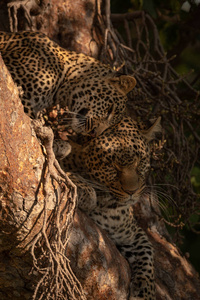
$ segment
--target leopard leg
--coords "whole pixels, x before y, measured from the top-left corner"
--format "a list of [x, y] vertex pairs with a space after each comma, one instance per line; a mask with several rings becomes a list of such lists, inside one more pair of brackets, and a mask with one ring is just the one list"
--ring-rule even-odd
[[[88, 213], [96, 207], [97, 199], [96, 193], [94, 189], [88, 181], [81, 176], [77, 174], [71, 172], [67, 172], [69, 173], [66, 173], [72, 181], [76, 186], [77, 187], [78, 201], [78, 207], [84, 211]], [[71, 150], [71, 146], [67, 141], [61, 140], [54, 140], [53, 145], [53, 150], [55, 155], [58, 160], [59, 158], [59, 162], [63, 160], [64, 158], [70, 154]]]
[[88, 213], [93, 210], [97, 205], [97, 198], [96, 193], [94, 189], [84, 178], [77, 174], [71, 173], [67, 173], [67, 174], [72, 181], [76, 186], [77, 187], [78, 201], [78, 206], [79, 208], [87, 213]]
[[134, 221], [130, 228], [131, 231], [135, 229], [135, 234], [134, 238], [131, 243], [127, 237], [127, 243], [118, 247], [123, 256], [127, 259], [131, 267], [132, 275], [132, 281], [130, 289], [130, 300], [135, 299], [155, 300], [155, 286], [154, 277], [153, 254], [153, 250], [152, 246], [147, 237], [144, 231]]
[[70, 146], [69, 142], [62, 140], [56, 139], [55, 141], [54, 139], [53, 146], [53, 150], [56, 157], [59, 161], [63, 159], [69, 155], [71, 151], [71, 144]]
[[147, 300], [155, 300], [154, 266], [153, 265], [153, 250], [152, 246], [147, 237], [144, 231], [138, 226], [136, 221], [128, 205], [126, 206], [122, 206], [115, 208], [107, 208], [95, 209], [90, 215], [95, 222], [100, 225], [103, 229], [107, 231], [110, 237], [115, 243], [124, 257], [126, 258], [130, 265], [132, 274], [132, 280], [130, 288], [130, 300], [142, 299]]

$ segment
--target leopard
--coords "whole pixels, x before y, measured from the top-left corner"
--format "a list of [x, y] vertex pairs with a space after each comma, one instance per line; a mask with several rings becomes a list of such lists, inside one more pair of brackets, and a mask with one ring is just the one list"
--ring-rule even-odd
[[[154, 256], [153, 248], [144, 230], [138, 225], [136, 220], [134, 217], [134, 211], [130, 201], [122, 203], [119, 203], [118, 199], [115, 196], [108, 192], [98, 193], [93, 184], [92, 184], [76, 173], [68, 173], [69, 178], [77, 185], [78, 201], [78, 207], [102, 229], [107, 233], [109, 237], [116, 245], [121, 254], [126, 258], [131, 268], [131, 281], [128, 299], [131, 300], [155, 300]], [[103, 197], [104, 204], [102, 204], [102, 199]]]
[[136, 199], [142, 192], [145, 186], [146, 177], [150, 168], [150, 149], [149, 144], [154, 138], [156, 133], [160, 131], [160, 117], [147, 129], [141, 129], [135, 120], [125, 115], [118, 123], [108, 128], [100, 135], [83, 144], [69, 140], [72, 149], [70, 154], [59, 162], [64, 170], [73, 170], [77, 172], [84, 173], [89, 178], [105, 186], [113, 194], [123, 201], [125, 198]]
[[68, 156], [59, 161], [64, 171], [69, 170], [73, 172], [74, 176], [78, 175], [84, 178], [84, 183], [78, 186], [79, 192], [84, 190], [79, 197], [79, 208], [85, 212], [99, 226], [108, 233], [109, 237], [113, 240], [123, 256], [126, 258], [130, 265], [132, 273], [129, 300], [141, 299], [146, 300], [155, 300], [154, 257], [154, 253], [153, 248], [144, 230], [138, 225], [134, 215], [134, 204], [144, 197], [147, 191], [146, 182], [150, 166], [150, 143], [161, 129], [160, 124], [160, 117], [148, 128], [141, 127], [136, 121], [125, 115], [119, 123], [112, 126], [107, 129], [100, 135], [84, 143], [71, 141], [72, 151]]
[[136, 85], [136, 79], [132, 76], [119, 74], [108, 65], [103, 64], [99, 60], [81, 53], [78, 53], [64, 49], [41, 32], [25, 31], [12, 33], [0, 32], [0, 53], [16, 85], [22, 88], [21, 99], [25, 112], [32, 118], [37, 118], [41, 111], [50, 107], [54, 107], [57, 105], [62, 108], [66, 108], [68, 115], [67, 121], [74, 131], [81, 134], [94, 136], [98, 135], [110, 126], [118, 122], [126, 109], [127, 95]]

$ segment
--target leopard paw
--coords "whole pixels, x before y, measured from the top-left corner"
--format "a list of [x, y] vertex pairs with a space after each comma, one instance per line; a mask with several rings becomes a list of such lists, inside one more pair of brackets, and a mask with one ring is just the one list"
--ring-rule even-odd
[[71, 146], [67, 141], [61, 140], [54, 140], [53, 145], [53, 150], [55, 155], [58, 160], [62, 160], [67, 156], [70, 154], [71, 150]]

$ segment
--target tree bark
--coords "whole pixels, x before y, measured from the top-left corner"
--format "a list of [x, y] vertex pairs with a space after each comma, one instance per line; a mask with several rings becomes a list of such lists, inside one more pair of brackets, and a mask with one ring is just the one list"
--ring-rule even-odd
[[[45, 159], [30, 120], [23, 111], [23, 107], [18, 96], [18, 89], [14, 84], [1, 58], [0, 61], [0, 117], [1, 121], [0, 136], [1, 153], [0, 158], [1, 226], [1, 241], [0, 252], [1, 260], [0, 295], [1, 299], [30, 299], [34, 291], [34, 287], [41, 276], [38, 271], [33, 269], [32, 247], [38, 234], [43, 229], [44, 217], [45, 193], [44, 189], [45, 181]], [[115, 246], [99, 228], [81, 212], [77, 210], [74, 219], [74, 225], [70, 235], [69, 245], [66, 247], [65, 251], [73, 269], [84, 289], [88, 299], [107, 299], [109, 294], [109, 299], [127, 299], [130, 278], [130, 270], [126, 261], [117, 250]], [[48, 232], [49, 236], [54, 228], [51, 224], [55, 221], [54, 211], [56, 206], [58, 189], [49, 180], [48, 189], [49, 196], [46, 210], [50, 220]], [[65, 216], [61, 221], [65, 224]], [[80, 299], [77, 295], [75, 299]]]
[[[44, 225], [45, 186], [46, 167], [45, 156], [32, 126], [30, 119], [24, 114], [22, 105], [18, 96], [18, 92], [1, 58], [0, 63], [0, 154], [0, 190], [1, 212], [1, 233], [0, 254], [1, 260], [0, 299], [31, 299], [35, 288], [42, 275], [34, 268], [32, 252], [34, 242]], [[19, 1], [13, 1], [10, 5], [10, 16], [5, 1], [0, 1], [0, 11], [4, 13], [1, 20], [0, 29], [9, 31], [10, 26], [14, 30], [40, 30], [66, 48], [97, 57], [104, 38], [95, 26], [95, 22], [102, 1], [86, 0], [62, 1], [51, 1], [43, 0], [39, 5], [34, 1], [29, 0], [26, 4]], [[121, 255], [105, 233], [84, 214], [78, 210], [76, 211], [69, 241], [64, 254], [68, 257], [72, 270], [78, 279], [75, 299], [81, 299], [82, 292], [81, 284], [87, 299], [128, 299], [128, 293], [130, 281], [130, 269], [126, 261]], [[135, 208], [135, 213], [141, 227], [146, 231], [155, 250], [155, 264], [157, 295], [157, 299], [179, 300], [200, 299], [200, 281], [197, 273], [188, 261], [180, 252], [177, 247], [169, 242], [169, 237], [163, 225], [145, 203], [140, 203]], [[51, 230], [56, 230], [48, 224], [55, 223], [55, 211], [61, 187], [52, 179], [47, 182], [48, 198], [46, 208], [48, 223], [47, 232], [51, 237]], [[66, 299], [71, 299], [65, 288], [63, 294]], [[20, 5], [17, 15], [14, 9]], [[30, 14], [24, 14], [27, 8]], [[18, 22], [14, 21], [17, 16]], [[65, 219], [60, 222], [65, 223]]]

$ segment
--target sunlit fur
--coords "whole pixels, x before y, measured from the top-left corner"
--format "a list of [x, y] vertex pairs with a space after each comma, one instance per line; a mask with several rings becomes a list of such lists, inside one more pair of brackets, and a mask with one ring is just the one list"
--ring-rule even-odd
[[24, 107], [24, 111], [30, 116], [35, 118], [44, 108], [48, 108], [58, 104], [62, 107], [67, 107], [71, 113], [71, 118], [69, 121], [73, 129], [78, 133], [87, 134], [98, 135], [111, 125], [119, 121], [125, 109], [127, 98], [126, 94], [135, 86], [136, 82], [134, 77], [122, 75], [117, 76], [115, 71], [93, 58], [88, 56], [63, 49], [41, 32], [25, 32], [8, 33], [0, 32], [0, 51], [4, 61], [11, 74], [13, 79], [17, 85], [22, 87], [23, 92], [21, 98]]
[[[149, 142], [153, 137], [159, 126], [159, 118], [150, 129], [140, 130], [137, 123], [128, 117], [124, 117], [118, 124], [112, 126], [106, 130], [99, 136], [80, 145], [76, 143], [71, 143], [72, 151], [61, 163], [64, 170], [71, 170], [79, 174], [79, 179], [75, 181], [78, 187], [78, 196], [79, 208], [85, 211], [102, 229], [106, 230], [110, 237], [118, 247], [120, 251], [128, 261], [131, 267], [132, 273], [132, 277], [130, 289], [130, 300], [140, 299], [147, 300], [155, 300], [155, 292], [153, 252], [153, 248], [144, 231], [138, 226], [133, 214], [132, 205], [142, 197], [149, 192], [146, 182], [146, 178], [150, 165], [150, 157]], [[84, 177], [84, 182], [80, 184], [80, 175]]]
[[[153, 135], [155, 128], [153, 127], [150, 128], [151, 132], [147, 130], [144, 132], [139, 130], [136, 122], [128, 117], [124, 117], [119, 123], [112, 126], [105, 131], [99, 136], [82, 145], [71, 143], [72, 151], [70, 155], [64, 159], [61, 163], [64, 170], [68, 170], [77, 171], [89, 178], [107, 187], [112, 194], [122, 201], [127, 198], [130, 199], [137, 200], [140, 196], [145, 187], [146, 177], [148, 173], [150, 165], [150, 158], [149, 139], [150, 133]], [[148, 133], [148, 141], [146, 136]]]

